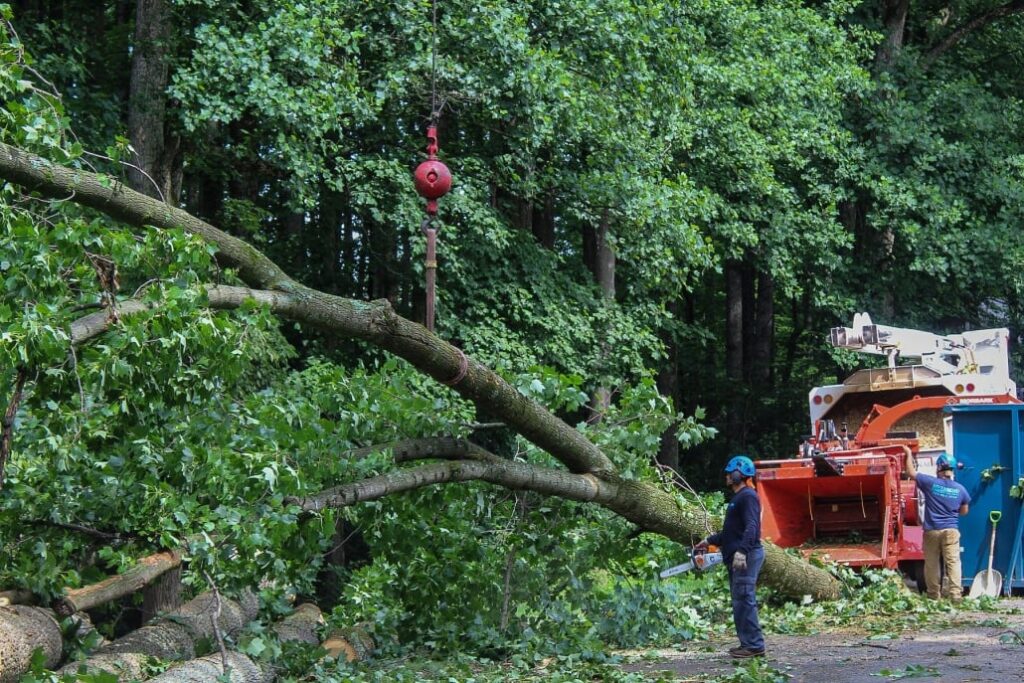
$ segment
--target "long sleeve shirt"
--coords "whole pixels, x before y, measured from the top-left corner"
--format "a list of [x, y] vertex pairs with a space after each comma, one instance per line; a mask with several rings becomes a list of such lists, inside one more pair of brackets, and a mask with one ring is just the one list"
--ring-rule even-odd
[[708, 537], [708, 543], [721, 547], [723, 554], [723, 558], [726, 563], [731, 563], [733, 555], [738, 551], [748, 554], [752, 550], [761, 546], [761, 506], [759, 498], [755, 490], [749, 487], [743, 487], [735, 494], [727, 508], [722, 531]]

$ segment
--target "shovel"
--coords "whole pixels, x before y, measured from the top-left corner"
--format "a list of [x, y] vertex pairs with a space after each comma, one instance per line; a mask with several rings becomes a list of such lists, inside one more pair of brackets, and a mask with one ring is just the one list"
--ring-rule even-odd
[[1001, 518], [1001, 511], [991, 511], [989, 517], [992, 527], [988, 565], [988, 569], [977, 573], [970, 588], [969, 597], [978, 598], [983, 596], [998, 597], [1002, 587], [1002, 576], [1000, 572], [992, 569], [996, 531], [997, 525]]

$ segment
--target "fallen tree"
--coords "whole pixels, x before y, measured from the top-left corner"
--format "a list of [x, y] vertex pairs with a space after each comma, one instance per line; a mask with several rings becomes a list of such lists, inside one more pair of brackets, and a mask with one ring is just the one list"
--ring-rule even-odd
[[57, 672], [71, 675], [107, 671], [122, 680], [140, 680], [145, 678], [145, 663], [151, 658], [172, 661], [182, 661], [194, 658], [197, 641], [236, 633], [257, 615], [258, 601], [254, 594], [246, 592], [236, 601], [207, 591], [184, 605], [178, 610], [154, 621], [106, 645], [84, 660], [67, 664]]
[[[511, 386], [501, 376], [421, 326], [396, 314], [386, 301], [357, 301], [321, 292], [299, 284], [256, 248], [181, 210], [131, 190], [119, 182], [83, 170], [64, 167], [11, 146], [0, 144], [0, 177], [50, 199], [68, 199], [133, 225], [184, 229], [216, 247], [220, 264], [234, 268], [248, 287], [207, 286], [209, 306], [230, 310], [252, 299], [280, 316], [342, 336], [364, 340], [403, 358], [425, 374], [445, 384], [475, 404], [482, 413], [501, 416], [505, 424], [559, 460], [567, 470], [541, 467], [458, 449], [442, 438], [417, 450], [408, 459], [441, 459], [446, 461], [393, 472], [296, 501], [309, 510], [350, 505], [397, 492], [435, 484], [477, 480], [602, 505], [635, 524], [641, 531], [657, 533], [687, 545], [705, 535], [710, 521], [701, 509], [681, 503], [677, 497], [654, 484], [621, 477], [612, 461], [584, 435]], [[830, 599], [839, 595], [839, 583], [827, 572], [768, 545], [762, 578], [786, 595]], [[103, 333], [120, 316], [92, 316], [73, 324], [69, 336], [80, 343]], [[122, 314], [147, 310], [140, 302], [128, 300], [117, 305]]]

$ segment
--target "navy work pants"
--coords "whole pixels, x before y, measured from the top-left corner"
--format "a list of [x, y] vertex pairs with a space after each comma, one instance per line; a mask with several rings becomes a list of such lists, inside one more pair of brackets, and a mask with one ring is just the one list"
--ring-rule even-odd
[[754, 549], [747, 555], [747, 568], [743, 570], [735, 570], [729, 564], [729, 573], [734, 623], [741, 646], [753, 651], [763, 651], [765, 646], [763, 636], [759, 621], [755, 589], [757, 578], [765, 558], [763, 547]]

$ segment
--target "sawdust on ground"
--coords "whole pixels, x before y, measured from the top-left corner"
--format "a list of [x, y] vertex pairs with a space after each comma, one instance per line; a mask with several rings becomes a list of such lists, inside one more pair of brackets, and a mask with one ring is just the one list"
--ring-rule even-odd
[[[1009, 637], [1011, 631], [1024, 635], [1024, 599], [1002, 600], [1000, 612], [964, 612], [953, 624], [934, 629], [909, 630], [885, 640], [874, 639], [868, 634], [851, 630], [826, 632], [812, 635], [767, 635], [766, 664], [789, 675], [791, 683], [878, 683], [883, 681], [912, 679], [958, 683], [998, 683], [1024, 681], [1024, 644]], [[677, 648], [648, 651], [639, 657], [629, 657], [623, 669], [650, 673], [661, 672], [680, 681], [705, 681], [733, 673], [743, 664], [729, 657], [726, 652], [735, 641], [686, 642]]]

